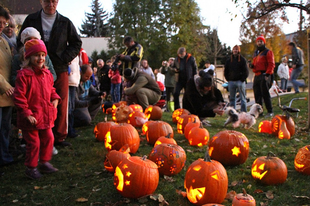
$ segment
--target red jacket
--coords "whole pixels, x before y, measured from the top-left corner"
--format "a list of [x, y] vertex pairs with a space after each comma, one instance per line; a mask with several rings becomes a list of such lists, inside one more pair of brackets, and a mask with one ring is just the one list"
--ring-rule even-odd
[[[15, 105], [17, 109], [17, 125], [20, 129], [25, 130], [35, 130], [52, 128], [54, 126], [54, 122], [57, 116], [57, 109], [53, 106], [51, 102], [56, 99], [61, 99], [53, 86], [53, 77], [47, 68], [42, 69], [36, 68], [34, 70], [30, 68], [24, 68], [18, 71], [13, 98]], [[37, 125], [31, 125], [27, 118], [29, 115], [34, 116], [37, 121]]]
[[115, 71], [114, 72], [111, 68], [108, 73], [108, 77], [111, 79], [111, 83], [113, 84], [117, 84], [121, 83], [121, 76], [118, 69]]
[[265, 49], [265, 50], [259, 53], [258, 54], [258, 50], [256, 51], [255, 52], [253, 60], [253, 64], [254, 66], [253, 71], [255, 74], [257, 76], [263, 73], [272, 74], [274, 73], [275, 64], [273, 52], [271, 50], [267, 49]]

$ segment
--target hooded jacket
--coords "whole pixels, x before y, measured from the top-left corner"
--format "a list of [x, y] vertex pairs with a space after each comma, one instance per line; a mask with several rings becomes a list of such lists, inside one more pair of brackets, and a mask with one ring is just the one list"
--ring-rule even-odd
[[262, 51], [256, 50], [253, 56], [253, 67], [254, 65], [253, 71], [255, 74], [255, 76], [261, 75], [261, 74], [265, 73], [270, 75], [274, 73], [275, 63], [274, 59], [274, 55], [272, 51], [266, 48]]

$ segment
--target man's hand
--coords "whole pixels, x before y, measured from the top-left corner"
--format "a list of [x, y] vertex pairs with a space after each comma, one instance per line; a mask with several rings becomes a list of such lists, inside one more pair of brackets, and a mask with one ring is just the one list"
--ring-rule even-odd
[[36, 118], [30, 115], [30, 116], [27, 117], [28, 121], [33, 125], [36, 125], [37, 123], [37, 122]]
[[5, 92], [7, 96], [12, 96], [14, 92], [14, 87], [12, 87]]
[[214, 113], [220, 115], [221, 117], [224, 113], [224, 111], [220, 105], [219, 107], [218, 107], [214, 109], [213, 110]]
[[56, 99], [52, 101], [53, 106], [56, 108], [57, 108], [59, 101], [59, 99]]

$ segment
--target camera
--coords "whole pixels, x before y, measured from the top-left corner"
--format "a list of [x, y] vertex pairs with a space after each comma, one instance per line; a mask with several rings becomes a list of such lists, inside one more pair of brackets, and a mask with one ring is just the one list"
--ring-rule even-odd
[[119, 69], [119, 64], [118, 63], [120, 60], [120, 56], [118, 55], [116, 55], [116, 57], [111, 67], [112, 71], [117, 71], [115, 70]]

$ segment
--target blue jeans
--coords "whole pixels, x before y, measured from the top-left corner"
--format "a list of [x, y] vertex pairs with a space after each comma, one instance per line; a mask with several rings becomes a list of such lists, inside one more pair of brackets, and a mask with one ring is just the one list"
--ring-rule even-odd
[[112, 100], [115, 104], [116, 103], [120, 101], [120, 89], [121, 83], [117, 84], [113, 84], [112, 82], [111, 87], [111, 92]]
[[279, 87], [283, 90], [287, 90], [287, 82], [288, 80], [284, 78], [281, 78], [281, 87]]
[[299, 92], [299, 88], [300, 86], [304, 86], [303, 84], [297, 81], [296, 81], [299, 76], [300, 75], [302, 71], [304, 66], [302, 65], [300, 66], [296, 66], [295, 70], [294, 68], [293, 71], [291, 73], [291, 81], [293, 85], [295, 92]]
[[245, 82], [237, 81], [229, 81], [228, 84], [228, 89], [230, 93], [229, 102], [230, 100], [230, 106], [234, 107], [235, 109], [236, 105], [236, 94], [238, 90], [239, 92], [241, 103], [241, 111], [246, 112], [247, 112], [246, 103], [245, 85]]
[[13, 157], [12, 156], [9, 152], [9, 135], [11, 127], [12, 109], [12, 107], [0, 107], [0, 166], [4, 165], [13, 161]]

